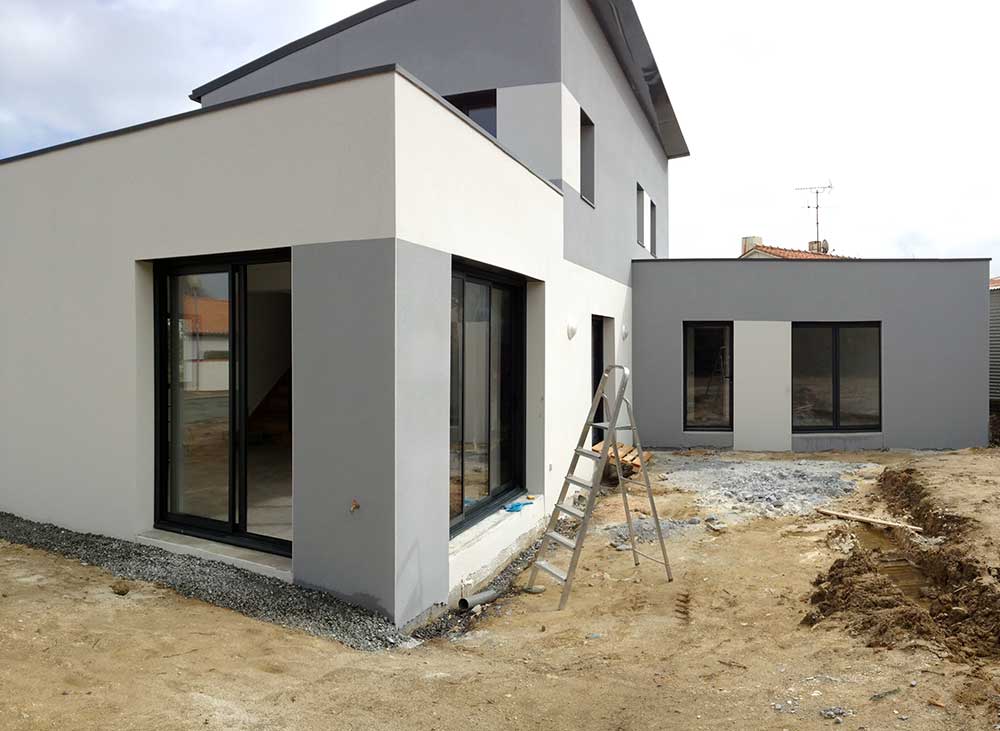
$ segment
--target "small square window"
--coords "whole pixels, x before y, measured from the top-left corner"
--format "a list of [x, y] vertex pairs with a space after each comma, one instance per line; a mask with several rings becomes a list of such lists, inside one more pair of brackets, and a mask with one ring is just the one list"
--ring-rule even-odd
[[495, 138], [497, 134], [497, 95], [495, 89], [454, 95], [444, 98], [451, 104], [468, 117], [484, 130]]

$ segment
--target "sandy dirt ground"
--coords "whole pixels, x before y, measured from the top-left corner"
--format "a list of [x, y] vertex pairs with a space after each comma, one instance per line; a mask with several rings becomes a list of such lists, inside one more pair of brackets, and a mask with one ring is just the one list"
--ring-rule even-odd
[[[734, 523], [719, 534], [699, 523], [668, 541], [676, 581], [666, 584], [661, 567], [648, 561], [635, 568], [629, 553], [614, 550], [598, 532], [589, 538], [568, 609], [556, 612], [557, 592], [532, 595], [516, 592], [490, 606], [464, 636], [434, 640], [412, 649], [363, 654], [333, 642], [257, 621], [135, 581], [124, 596], [111, 591], [115, 578], [100, 570], [22, 546], [0, 543], [0, 729], [483, 729], [512, 728], [589, 729], [892, 729], [991, 729], [996, 721], [997, 660], [949, 652], [939, 643], [903, 636], [891, 647], [872, 647], [871, 637], [836, 612], [809, 626], [801, 621], [813, 610], [814, 580], [844, 556], [845, 523], [817, 515]], [[948, 502], [948, 510], [982, 518], [962, 539], [990, 565], [997, 564], [1000, 449], [924, 455], [884, 453], [818, 454], [816, 458], [916, 467], [925, 475], [928, 494]], [[855, 493], [830, 507], [889, 516], [900, 511], [882, 499], [873, 473]], [[679, 519], [702, 514], [690, 494], [666, 484], [657, 485], [661, 516]], [[621, 497], [610, 494], [598, 508], [598, 521], [622, 522]], [[840, 722], [821, 713], [842, 708]]]

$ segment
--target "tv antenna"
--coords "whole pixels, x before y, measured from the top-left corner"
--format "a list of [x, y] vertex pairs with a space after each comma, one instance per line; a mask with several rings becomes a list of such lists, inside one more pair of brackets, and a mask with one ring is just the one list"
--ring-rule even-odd
[[814, 203], [806, 206], [807, 208], [815, 210], [815, 214], [816, 236], [815, 241], [820, 241], [820, 194], [831, 192], [834, 189], [831, 181], [825, 186], [800, 187], [795, 189], [797, 191], [805, 191], [814, 194]]

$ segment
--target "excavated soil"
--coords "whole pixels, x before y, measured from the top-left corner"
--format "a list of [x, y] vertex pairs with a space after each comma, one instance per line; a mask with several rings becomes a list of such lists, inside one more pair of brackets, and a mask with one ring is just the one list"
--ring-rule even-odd
[[923, 534], [897, 528], [882, 534], [881, 540], [872, 540], [871, 535], [880, 529], [858, 528], [859, 539], [850, 544], [849, 555], [834, 562], [827, 572], [815, 578], [811, 601], [813, 608], [802, 621], [811, 626], [829, 618], [840, 618], [853, 631], [865, 636], [870, 646], [892, 648], [919, 642], [929, 644], [938, 654], [969, 662], [1000, 659], [1000, 590], [995, 579], [997, 571], [978, 558], [965, 538], [978, 527], [976, 520], [940, 506], [918, 468], [887, 468], [878, 479], [878, 493], [892, 514], [904, 522], [923, 528]]

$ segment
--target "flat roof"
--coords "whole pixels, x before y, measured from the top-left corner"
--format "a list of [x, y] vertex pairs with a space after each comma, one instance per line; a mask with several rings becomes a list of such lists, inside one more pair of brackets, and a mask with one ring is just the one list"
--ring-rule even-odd
[[[668, 159], [688, 156], [690, 153], [666, 90], [658, 67], [632, 0], [588, 0], [588, 4], [595, 16], [629, 82], [638, 101], [659, 139]], [[417, 0], [385, 0], [373, 6], [287, 44], [224, 74], [194, 89], [189, 97], [199, 103], [203, 96], [307, 47]]]
[[992, 258], [984, 257], [926, 258], [855, 258], [833, 259], [790, 259], [768, 258], [742, 258], [702, 257], [700, 258], [671, 258], [633, 259], [632, 263], [638, 264], [647, 263], [674, 262], [736, 262], [756, 265], [760, 263], [779, 264], [791, 264], [852, 265], [870, 263], [933, 263], [966, 262], [991, 262]]
[[190, 111], [164, 117], [125, 127], [100, 133], [0, 159], [2, 165], [102, 140], [108, 139], [183, 120], [224, 110], [269, 98], [334, 84], [348, 80], [367, 77], [385, 73], [396, 73], [405, 78], [449, 111], [488, 141], [558, 194], [563, 195], [562, 190], [535, 170], [423, 82], [398, 64], [387, 64], [299, 83], [270, 90]]

